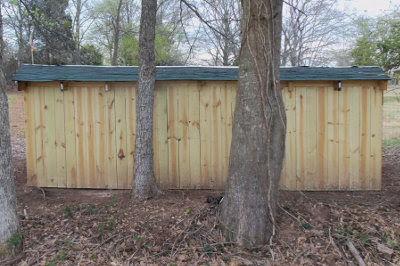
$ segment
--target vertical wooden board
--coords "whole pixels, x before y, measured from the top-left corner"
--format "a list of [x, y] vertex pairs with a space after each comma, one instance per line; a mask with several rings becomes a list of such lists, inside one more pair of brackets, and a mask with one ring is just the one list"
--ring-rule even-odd
[[179, 187], [183, 189], [192, 187], [191, 186], [190, 158], [190, 150], [188, 135], [188, 129], [189, 121], [188, 117], [189, 113], [188, 111], [189, 107], [188, 89], [189, 91], [192, 85], [189, 81], [184, 83], [180, 83], [176, 85], [176, 89], [179, 90], [178, 109], [178, 128], [180, 139], [178, 147], [179, 173], [180, 180]]
[[349, 143], [350, 148], [349, 169], [349, 175], [350, 189], [354, 190], [360, 187], [360, 155], [361, 125], [360, 121], [361, 115], [361, 87], [357, 86], [349, 87], [350, 98], [351, 103], [349, 115], [350, 121], [350, 138]]
[[126, 109], [127, 99], [125, 89], [124, 87], [115, 87], [115, 100], [116, 130], [116, 139], [117, 161], [118, 188], [122, 189], [129, 188], [128, 175], [128, 161], [126, 157], [127, 155], [127, 145], [126, 136], [127, 130], [126, 119]]
[[295, 190], [297, 186], [297, 159], [296, 128], [296, 111], [297, 113], [296, 106], [296, 90], [293, 86], [292, 82], [289, 83], [288, 91], [286, 91], [286, 100], [285, 104], [287, 112], [287, 133], [288, 133], [286, 141], [285, 156], [285, 162], [286, 166], [285, 170], [286, 174], [286, 188], [290, 190]]
[[168, 89], [168, 133], [169, 167], [168, 166], [169, 174], [169, 181], [168, 188], [179, 188], [179, 141], [181, 137], [179, 130], [178, 103], [179, 97], [179, 90], [175, 87], [169, 86]]
[[30, 186], [38, 186], [38, 180], [36, 165], [36, 146], [35, 141], [36, 137], [36, 133], [35, 126], [36, 128], [35, 117], [35, 112], [38, 111], [35, 107], [34, 96], [34, 90], [38, 90], [36, 87], [30, 86], [25, 89], [24, 94], [24, 107], [26, 131], [25, 130], [26, 146], [26, 153], [27, 175], [27, 184]]
[[87, 87], [78, 87], [75, 91], [74, 97], [75, 107], [75, 118], [76, 140], [75, 139], [76, 147], [76, 163], [77, 167], [76, 176], [76, 188], [82, 188], [86, 186], [86, 181], [87, 173], [86, 171], [88, 167], [87, 164], [87, 157], [85, 161], [85, 153], [87, 150], [87, 142], [85, 128], [86, 121], [85, 120], [85, 107]]
[[45, 160], [44, 135], [45, 137], [44, 130], [44, 87], [38, 87], [33, 91], [34, 93], [35, 123], [35, 137], [36, 153], [35, 160], [36, 158], [37, 180], [38, 180], [37, 185], [40, 187], [47, 187], [47, 180], [45, 162]]
[[221, 93], [221, 118], [220, 122], [221, 130], [221, 138], [220, 142], [221, 152], [220, 179], [222, 185], [223, 187], [226, 182], [228, 172], [229, 154], [229, 148], [230, 144], [229, 140], [230, 136], [229, 131], [231, 131], [231, 106], [230, 91], [230, 87], [228, 82], [224, 82], [223, 86], [220, 87]]
[[318, 96], [317, 103], [317, 175], [316, 186], [318, 186], [320, 190], [324, 190], [327, 180], [327, 175], [328, 153], [328, 137], [327, 130], [328, 126], [327, 109], [328, 99], [327, 97], [329, 88], [322, 87], [318, 87], [318, 93], [317, 91]]
[[306, 154], [304, 170], [305, 175], [304, 178], [304, 190], [316, 190], [320, 189], [315, 181], [318, 177], [317, 164], [318, 155], [317, 154], [317, 94], [317, 88], [313, 87], [306, 87], [306, 107], [305, 130], [305, 152]]
[[132, 85], [134, 86], [127, 87], [126, 93], [127, 101], [126, 107], [127, 129], [127, 153], [126, 153], [128, 164], [128, 187], [131, 188], [133, 181], [134, 162], [135, 140], [136, 118], [136, 85]]
[[188, 90], [188, 97], [189, 101], [188, 108], [188, 113], [189, 125], [188, 129], [189, 149], [190, 166], [191, 184], [191, 188], [201, 188], [201, 170], [200, 131], [200, 94], [198, 84], [193, 82]]
[[[292, 98], [288, 97], [293, 94], [293, 90], [289, 95], [289, 88], [287, 87], [282, 87], [282, 96], [283, 102], [285, 105], [286, 119], [287, 117], [286, 128], [285, 150], [285, 156], [283, 160], [283, 163], [281, 177], [279, 185], [280, 189], [286, 190], [290, 190], [290, 182], [289, 177], [290, 175], [288, 174], [290, 165], [287, 164], [290, 163], [289, 152], [290, 148], [289, 147], [289, 141], [291, 137], [292, 132], [290, 130], [290, 116], [291, 108], [290, 107]], [[290, 83], [291, 89], [293, 89], [293, 83]]]
[[59, 89], [54, 89], [55, 103], [55, 131], [56, 139], [55, 143], [56, 149], [56, 167], [58, 182], [58, 187], [63, 187], [64, 189], [67, 185], [66, 166], [66, 154], [65, 131], [65, 124], [64, 117], [65, 119], [64, 110], [64, 92]]
[[75, 118], [75, 99], [74, 95], [76, 91], [76, 88], [70, 87], [64, 91], [64, 109], [65, 127], [66, 161], [66, 165], [67, 187], [70, 188], [77, 188], [77, 175], [76, 152], [76, 136], [75, 125], [76, 127]]
[[210, 87], [212, 88], [211, 95], [211, 111], [210, 122], [211, 130], [210, 134], [211, 138], [210, 140], [211, 162], [211, 169], [212, 183], [211, 185], [213, 189], [222, 189], [224, 185], [222, 181], [223, 180], [221, 171], [223, 162], [221, 148], [222, 139], [221, 132], [222, 125], [221, 124], [221, 83], [216, 83]]
[[55, 97], [54, 92], [56, 88], [48, 87], [44, 87], [44, 107], [43, 111], [44, 123], [44, 144], [45, 154], [44, 158], [46, 171], [46, 176], [47, 180], [46, 185], [48, 187], [58, 187], [57, 165], [56, 156], [56, 132], [55, 109]]
[[169, 171], [169, 160], [168, 147], [169, 143], [168, 136], [168, 121], [167, 94], [168, 88], [165, 86], [157, 87], [157, 109], [155, 110], [157, 118], [157, 135], [155, 141], [157, 141], [158, 154], [159, 176], [159, 184], [162, 189], [168, 188], [169, 180], [168, 181]]
[[157, 137], [158, 135], [157, 111], [158, 107], [158, 92], [156, 88], [154, 90], [154, 96], [153, 115], [153, 157], [154, 173], [156, 180], [156, 181], [158, 185], [160, 181], [159, 178], [160, 173], [159, 166], [159, 153]]
[[105, 125], [106, 134], [104, 139], [106, 159], [105, 163], [104, 168], [106, 179], [106, 186], [113, 189], [118, 188], [117, 161], [118, 158], [117, 155], [118, 154], [116, 146], [116, 122], [115, 89], [109, 87], [109, 90], [104, 92], [107, 107], [105, 111], [105, 120], [106, 118]]
[[361, 124], [360, 155], [360, 187], [357, 188], [357, 190], [364, 190], [369, 189], [370, 183], [370, 179], [371, 175], [370, 170], [371, 156], [370, 158], [371, 148], [371, 141], [370, 137], [371, 133], [371, 114], [370, 87], [363, 85], [361, 93], [361, 104], [360, 108], [361, 118], [360, 122]]
[[332, 87], [327, 87], [327, 116], [328, 122], [327, 126], [328, 142], [328, 154], [327, 158], [328, 160], [326, 165], [328, 170], [327, 175], [325, 190], [337, 190], [339, 187], [339, 160], [338, 129], [338, 115], [339, 111], [338, 104], [338, 94], [339, 92]]
[[349, 166], [350, 162], [350, 127], [353, 126], [349, 124], [350, 118], [350, 111], [351, 107], [350, 96], [350, 88], [344, 83], [342, 87], [342, 91], [339, 94], [339, 157], [339, 190], [346, 190], [350, 189], [350, 170]]
[[304, 190], [305, 188], [304, 179], [305, 181], [305, 174], [306, 152], [306, 142], [305, 137], [306, 139], [305, 129], [306, 125], [305, 121], [306, 117], [306, 107], [307, 103], [306, 92], [306, 88], [302, 87], [296, 87], [296, 109], [297, 107], [296, 114], [296, 142], [297, 146], [296, 148], [297, 160], [296, 166], [297, 164], [296, 177], [296, 190]]
[[206, 189], [211, 188], [211, 178], [212, 174], [211, 169], [211, 136], [211, 122], [210, 117], [212, 114], [211, 89], [203, 84], [200, 84], [200, 137], [201, 141], [200, 145], [201, 153], [201, 188]]
[[377, 85], [370, 90], [371, 94], [371, 154], [371, 175], [370, 190], [381, 190], [382, 160], [382, 97], [383, 93]]
[[106, 188], [106, 180], [104, 168], [105, 163], [106, 159], [104, 138], [107, 133], [105, 129], [106, 115], [105, 115], [107, 108], [106, 101], [105, 103], [104, 89], [100, 87], [93, 87], [93, 99], [94, 131], [93, 136], [96, 149], [95, 155], [95, 173], [96, 181], [94, 187], [103, 189]]
[[88, 123], [87, 127], [88, 145], [88, 154], [87, 152], [88, 160], [89, 172], [88, 176], [89, 178], [88, 183], [88, 187], [98, 187], [96, 174], [97, 170], [96, 167], [95, 154], [98, 153], [98, 149], [99, 147], [95, 145], [95, 114], [96, 110], [95, 109], [96, 91], [97, 91], [95, 86], [91, 86], [88, 88], [87, 103], [87, 119]]

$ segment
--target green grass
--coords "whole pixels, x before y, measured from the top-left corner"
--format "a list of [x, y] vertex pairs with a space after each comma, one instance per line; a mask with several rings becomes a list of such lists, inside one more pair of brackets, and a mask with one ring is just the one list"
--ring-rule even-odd
[[10, 108], [12, 108], [15, 103], [17, 98], [20, 97], [21, 97], [21, 95], [15, 94], [8, 94], [9, 109]]
[[387, 147], [400, 146], [400, 138], [397, 137], [393, 137], [393, 138], [383, 140], [383, 144], [385, 148]]

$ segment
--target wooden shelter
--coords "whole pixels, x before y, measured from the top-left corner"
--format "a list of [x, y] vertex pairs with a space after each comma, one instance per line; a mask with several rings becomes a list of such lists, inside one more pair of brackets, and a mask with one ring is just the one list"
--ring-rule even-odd
[[[136, 115], [135, 111], [137, 67], [57, 66], [23, 65], [14, 77], [20, 88], [25, 92], [27, 180], [29, 185], [44, 187], [77, 188], [106, 188], [131, 189], [133, 173], [134, 149]], [[295, 67], [281, 69], [281, 86], [287, 113], [287, 129], [285, 161], [281, 181], [281, 189], [294, 190], [379, 190], [381, 186], [382, 146], [382, 116], [383, 92], [386, 88], [388, 78], [379, 67], [350, 67], [332, 68]], [[162, 189], [223, 189], [227, 175], [231, 137], [232, 120], [234, 112], [238, 72], [237, 67], [158, 67], [155, 92], [154, 115], [154, 163], [156, 178]]]

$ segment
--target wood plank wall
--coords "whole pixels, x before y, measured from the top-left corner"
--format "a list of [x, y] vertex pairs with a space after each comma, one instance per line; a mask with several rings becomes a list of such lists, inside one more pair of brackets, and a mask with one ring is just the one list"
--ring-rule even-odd
[[[108, 188], [129, 189], [132, 185], [136, 115], [135, 109], [136, 95], [136, 82], [107, 83], [108, 92], [104, 82], [67, 82], [61, 92], [59, 82], [28, 83], [25, 90], [27, 165], [28, 184], [44, 187], [92, 188]], [[382, 82], [372, 81], [344, 81], [341, 92], [336, 90], [337, 82], [299, 82], [282, 82], [282, 91], [287, 113], [287, 131], [285, 160], [281, 181], [281, 189], [292, 190], [379, 190], [381, 186], [382, 126]], [[228, 168], [232, 121], [236, 97], [236, 82], [208, 81], [175, 81], [171, 82], [156, 82], [154, 110], [154, 165], [157, 181], [163, 189], [224, 189]]]

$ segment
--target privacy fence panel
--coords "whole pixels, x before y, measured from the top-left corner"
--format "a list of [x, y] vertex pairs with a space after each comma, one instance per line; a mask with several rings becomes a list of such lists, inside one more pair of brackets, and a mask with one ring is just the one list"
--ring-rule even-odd
[[[43, 187], [98, 188], [128, 189], [132, 186], [135, 140], [136, 112], [136, 82], [65, 82], [61, 91], [60, 82], [28, 82], [25, 91], [27, 163], [28, 184]], [[285, 160], [281, 181], [281, 188], [289, 190], [378, 190], [381, 186], [382, 112], [382, 81], [343, 81], [341, 90], [337, 90], [337, 81], [295, 81], [282, 83], [282, 90], [287, 116], [287, 127]], [[237, 81], [156, 81], [154, 112], [154, 165], [157, 181], [163, 189], [223, 189], [227, 176], [234, 110], [236, 98]]]

